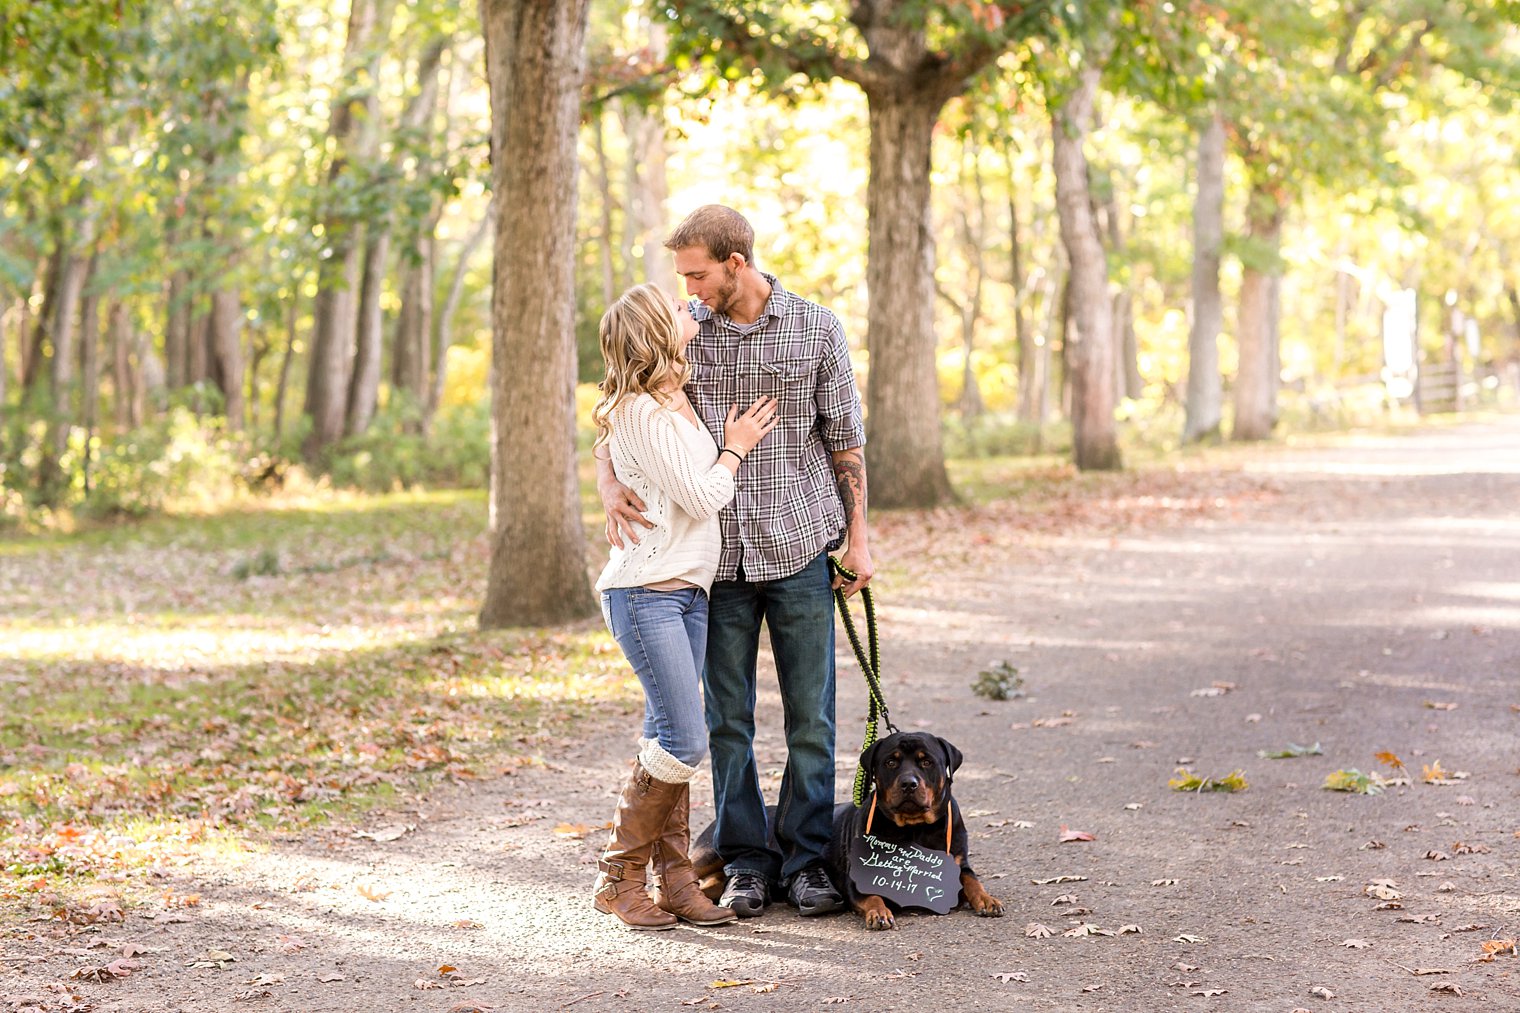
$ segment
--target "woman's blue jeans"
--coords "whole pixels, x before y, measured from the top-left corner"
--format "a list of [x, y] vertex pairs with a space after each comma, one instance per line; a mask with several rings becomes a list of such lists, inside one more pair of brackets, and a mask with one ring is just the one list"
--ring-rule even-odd
[[708, 736], [704, 716], [701, 682], [708, 632], [708, 594], [696, 587], [665, 591], [637, 587], [608, 589], [601, 596], [604, 619], [642, 685], [646, 700], [643, 737], [657, 740], [664, 750], [688, 766], [697, 766], [707, 753]]
[[[712, 586], [704, 686], [716, 805], [714, 847], [724, 860], [727, 873], [750, 872], [764, 876], [771, 884], [784, 885], [800, 870], [822, 862], [831, 831], [834, 798], [835, 686], [833, 601], [826, 555], [821, 555], [797, 574], [774, 581], [718, 581]], [[783, 709], [787, 754], [773, 827], [768, 825], [754, 750], [757, 657], [762, 620], [769, 629]]]

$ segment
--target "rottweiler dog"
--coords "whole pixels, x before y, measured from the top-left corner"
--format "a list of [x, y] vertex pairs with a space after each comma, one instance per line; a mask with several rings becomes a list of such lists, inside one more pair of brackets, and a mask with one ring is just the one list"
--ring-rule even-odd
[[[1002, 917], [1003, 903], [988, 893], [967, 861], [967, 834], [959, 808], [950, 791], [954, 772], [962, 764], [962, 753], [946, 739], [919, 732], [896, 732], [874, 743], [862, 754], [860, 762], [867, 772], [867, 801], [860, 810], [848, 803], [836, 807], [832, 836], [825, 860], [834, 884], [864, 918], [869, 930], [895, 928], [895, 913], [883, 897], [861, 894], [848, 875], [852, 844], [864, 834], [870, 817], [872, 836], [899, 845], [917, 845], [927, 849], [944, 850], [949, 826], [949, 851], [960, 869], [960, 898], [980, 917]], [[875, 795], [875, 817], [869, 816], [873, 790]]]

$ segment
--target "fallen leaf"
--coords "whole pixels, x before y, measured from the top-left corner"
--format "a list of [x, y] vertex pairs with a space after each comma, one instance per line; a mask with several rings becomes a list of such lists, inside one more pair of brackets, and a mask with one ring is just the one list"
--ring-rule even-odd
[[1136, 934], [1143, 934], [1142, 928], [1136, 924], [1127, 924], [1120, 927], [1117, 931], [1117, 935]]
[[1176, 885], [1178, 880], [1171, 878], [1153, 880], [1149, 883], [1152, 887], [1156, 887]]
[[1183, 973], [1188, 973], [1199, 969], [1198, 965], [1193, 965], [1183, 962], [1179, 962], [1172, 965], [1172, 969], [1177, 970]]
[[553, 827], [553, 833], [560, 838], [579, 840], [584, 838], [591, 828], [585, 824], [562, 822]]
[[1364, 773], [1355, 768], [1337, 770], [1326, 776], [1322, 788], [1328, 790], [1369, 795], [1379, 794], [1384, 789], [1384, 781], [1375, 773]]
[[1431, 986], [1429, 991], [1433, 993], [1454, 995], [1460, 997], [1466, 993], [1455, 983], [1440, 983]]
[[708, 987], [716, 989], [723, 988], [736, 987], [754, 984], [754, 979], [719, 979], [711, 982]]
[[1173, 941], [1184, 943], [1200, 943], [1204, 942], [1204, 937], [1186, 933], [1173, 937]]
[[1071, 830], [1064, 824], [1060, 826], [1060, 834], [1058, 840], [1059, 843], [1096, 841], [1096, 836], [1089, 832], [1077, 830]]
[[1431, 850], [1424, 853], [1423, 858], [1434, 861], [1445, 861], [1449, 860], [1450, 856], [1438, 850]]
[[1520, 955], [1520, 950], [1517, 950], [1517, 940], [1513, 938], [1489, 940], [1482, 943], [1482, 956], [1478, 959], [1483, 962], [1490, 962], [1497, 956], [1506, 955], [1515, 956]]
[[1192, 991], [1190, 994], [1194, 996], [1207, 997], [1213, 997], [1227, 994], [1228, 989], [1205, 989]]
[[415, 829], [415, 824], [394, 824], [372, 831], [358, 830], [352, 835], [356, 838], [367, 839], [382, 843], [395, 841]]
[[1063, 937], [1074, 938], [1089, 936], [1112, 936], [1116, 934], [1111, 930], [1107, 930], [1089, 922], [1083, 922], [1062, 933]]
[[446, 986], [442, 983], [429, 979], [419, 978], [414, 980], [413, 987], [419, 990], [443, 990]]
[[365, 884], [359, 884], [357, 887], [357, 892], [366, 899], [375, 902], [383, 901], [391, 895], [391, 891], [375, 888]]
[[1322, 999], [1327, 1000], [1335, 998], [1335, 993], [1325, 986], [1315, 986], [1310, 989], [1310, 994]]
[[249, 980], [245, 984], [257, 986], [267, 986], [282, 983], [285, 979], [285, 974], [269, 973], [261, 973], [253, 979]]
[[1401, 899], [1402, 895], [1396, 888], [1396, 884], [1390, 880], [1374, 880], [1363, 889], [1365, 895], [1381, 900], [1389, 901]]
[[1006, 984], [1011, 981], [1023, 983], [1028, 982], [1029, 978], [1027, 972], [1017, 971], [1011, 972], [994, 972], [990, 975]]
[[1035, 922], [1032, 922], [1025, 925], [1024, 933], [1026, 937], [1039, 939], [1050, 938], [1053, 934], [1053, 930], [1043, 924]]
[[1381, 751], [1374, 754], [1374, 758], [1379, 762], [1394, 769], [1403, 769], [1405, 765], [1401, 758], [1391, 751]]
[[1075, 894], [1063, 894], [1054, 899], [1051, 903], [1051, 906], [1071, 905], [1078, 903], [1078, 896]]
[[1249, 786], [1243, 775], [1243, 771], [1238, 769], [1220, 778], [1200, 777], [1191, 773], [1184, 767], [1177, 767], [1176, 774], [1167, 784], [1174, 790], [1200, 792], [1206, 791], [1237, 792], [1244, 790]]
[[343, 974], [335, 972], [327, 972], [317, 975], [317, 980], [322, 983], [332, 983], [347, 980]]
[[1455, 970], [1446, 968], [1412, 968], [1411, 973], [1416, 976], [1424, 976], [1456, 973]]
[[1034, 885], [1050, 885], [1086, 881], [1089, 877], [1074, 875], [1062, 875], [1043, 879], [1034, 879], [1030, 882]]
[[1364, 949], [1368, 948], [1372, 945], [1367, 940], [1353, 938], [1344, 940], [1341, 946], [1352, 949]]
[[475, 929], [482, 928], [483, 924], [477, 921], [470, 919], [459, 919], [452, 923], [454, 927], [464, 929]]
[[1320, 743], [1316, 741], [1312, 746], [1301, 746], [1290, 742], [1285, 749], [1274, 751], [1259, 751], [1258, 755], [1263, 758], [1276, 759], [1294, 758], [1312, 755], [1324, 755]]
[[280, 935], [276, 937], [275, 947], [279, 952], [287, 954], [294, 953], [306, 948], [308, 944], [302, 937], [295, 935]]
[[1452, 711], [1458, 708], [1458, 704], [1454, 702], [1439, 702], [1426, 700], [1424, 703], [1424, 708], [1441, 711]]

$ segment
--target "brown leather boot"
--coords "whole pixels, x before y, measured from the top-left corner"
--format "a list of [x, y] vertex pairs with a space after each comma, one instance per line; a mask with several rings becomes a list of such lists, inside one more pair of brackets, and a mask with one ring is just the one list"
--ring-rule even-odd
[[739, 916], [732, 910], [715, 904], [699, 889], [697, 873], [688, 857], [689, 841], [689, 784], [678, 785], [678, 798], [654, 847], [651, 867], [655, 882], [652, 892], [653, 901], [659, 908], [695, 925], [712, 926], [734, 921]]
[[646, 891], [647, 867], [654, 847], [683, 786], [658, 781], [637, 760], [621, 790], [608, 843], [598, 864], [600, 871], [594, 893], [594, 907], [598, 912], [615, 914], [627, 928], [640, 930], [673, 929], [678, 919], [654, 905]]

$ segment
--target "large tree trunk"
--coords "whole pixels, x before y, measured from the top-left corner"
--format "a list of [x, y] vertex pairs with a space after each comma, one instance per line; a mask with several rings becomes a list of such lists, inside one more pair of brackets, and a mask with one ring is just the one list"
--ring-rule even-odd
[[1189, 342], [1185, 427], [1182, 438], [1184, 444], [1216, 439], [1220, 436], [1223, 397], [1219, 361], [1218, 339], [1224, 322], [1220, 276], [1223, 246], [1224, 172], [1226, 134], [1222, 117], [1216, 111], [1199, 135], [1197, 162], [1197, 185], [1194, 210], [1194, 244], [1191, 286], [1193, 306]]
[[1276, 420], [1277, 363], [1274, 284], [1281, 274], [1279, 255], [1284, 211], [1278, 198], [1260, 185], [1253, 185], [1248, 206], [1248, 231], [1251, 247], [1242, 275], [1238, 314], [1239, 365], [1234, 391], [1234, 423], [1231, 435], [1237, 441], [1263, 440], [1270, 436]]
[[901, 89], [868, 89], [870, 133], [870, 179], [868, 191], [868, 343], [871, 365], [867, 389], [868, 459], [871, 470], [892, 477], [872, 487], [873, 504], [886, 507], [932, 507], [952, 497], [944, 462], [937, 374], [934, 320], [934, 248], [929, 223], [931, 137], [942, 103], [937, 95], [926, 96]]
[[1072, 390], [1073, 455], [1078, 469], [1107, 470], [1122, 467], [1114, 413], [1114, 343], [1113, 310], [1105, 251], [1093, 208], [1084, 144], [1090, 125], [1103, 61], [1087, 53], [1075, 86], [1054, 114], [1053, 161], [1061, 232], [1070, 265], [1070, 325], [1067, 329]]
[[282, 438], [285, 416], [285, 409], [292, 363], [297, 342], [298, 328], [300, 289], [299, 279], [292, 279], [290, 287], [291, 294], [287, 308], [285, 349], [282, 354], [276, 389], [274, 408], [274, 434], [277, 442]]
[[586, 533], [582, 524], [576, 460], [574, 292], [577, 138], [589, 0], [481, 0], [492, 115], [493, 192], [498, 196], [492, 304], [492, 457], [490, 507], [491, 560], [480, 622], [484, 628], [560, 623], [595, 613], [586, 572]]
[[[334, 209], [322, 222], [328, 249], [320, 265], [305, 407], [312, 424], [303, 449], [308, 457], [314, 457], [341, 437], [345, 421], [364, 251], [363, 226], [344, 209]], [[348, 23], [344, 62], [344, 84], [361, 80], [364, 85], [349, 88], [349, 100], [333, 104], [328, 135], [335, 149], [327, 177], [328, 189], [336, 193], [352, 161], [367, 162], [369, 140], [375, 136], [373, 104], [380, 39], [386, 28], [391, 7], [389, 0], [353, 0]]]
[[[973, 133], [968, 135], [963, 147], [962, 168], [962, 191], [966, 190], [969, 175], [969, 191], [976, 211], [973, 224], [971, 210], [962, 203], [961, 234], [971, 280], [971, 291], [960, 312], [963, 353], [962, 387], [959, 402], [959, 411], [963, 421], [975, 419], [983, 413], [984, 405], [973, 364], [976, 331], [981, 318], [985, 277], [986, 207], [985, 190], [980, 163], [980, 147]], [[970, 164], [969, 174], [965, 166], [968, 160]]]

